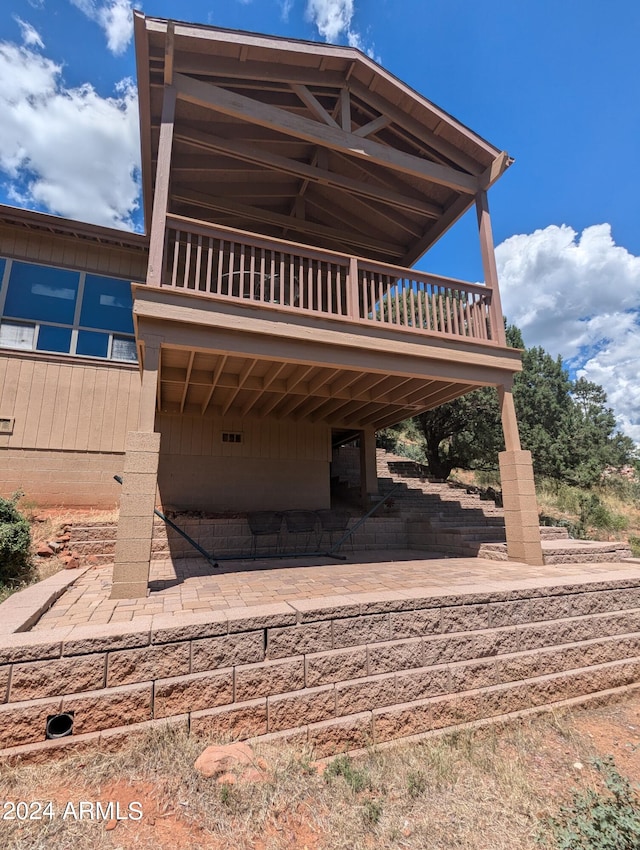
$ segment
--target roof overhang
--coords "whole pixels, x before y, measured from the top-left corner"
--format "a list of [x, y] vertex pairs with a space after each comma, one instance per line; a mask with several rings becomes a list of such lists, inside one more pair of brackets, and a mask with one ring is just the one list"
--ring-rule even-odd
[[143, 188], [146, 225], [150, 226], [164, 92], [168, 85], [176, 90], [168, 210], [186, 216], [406, 266], [411, 265], [474, 204], [477, 192], [488, 188], [512, 162], [509, 157], [389, 73], [357, 49], [228, 30], [136, 15], [135, 24], [141, 128]]

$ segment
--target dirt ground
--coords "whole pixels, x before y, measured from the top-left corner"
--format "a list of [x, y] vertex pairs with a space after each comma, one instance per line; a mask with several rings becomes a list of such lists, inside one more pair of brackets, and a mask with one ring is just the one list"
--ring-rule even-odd
[[[115, 753], [88, 751], [52, 763], [0, 767], [0, 801], [6, 801], [0, 815], [0, 841], [8, 850], [63, 850], [151, 848], [163, 850], [321, 850], [384, 848], [486, 850], [532, 850], [548, 816], [571, 799], [572, 789], [603, 788], [590, 760], [595, 756], [613, 755], [618, 770], [638, 786], [640, 782], [640, 692], [602, 706], [583, 707], [514, 722], [506, 727], [452, 735], [378, 751], [318, 768], [312, 753], [290, 746], [256, 748], [256, 756], [265, 760], [260, 781], [243, 781], [239, 771], [221, 782], [201, 776], [192, 765], [207, 743], [174, 730], [156, 732]], [[33, 806], [29, 814], [26, 809], [10, 808], [19, 799]], [[39, 820], [34, 819], [37, 803], [41, 806]], [[48, 813], [41, 808], [50, 800]]]

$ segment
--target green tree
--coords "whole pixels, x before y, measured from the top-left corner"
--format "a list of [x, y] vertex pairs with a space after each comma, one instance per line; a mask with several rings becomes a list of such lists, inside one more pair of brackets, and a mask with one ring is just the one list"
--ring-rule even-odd
[[434, 477], [446, 479], [454, 468], [476, 468], [491, 469], [496, 467], [498, 452], [504, 447], [496, 391], [493, 387], [480, 389], [414, 417], [414, 422], [424, 441], [424, 448], [429, 468]]
[[[606, 394], [602, 387], [580, 378], [573, 383], [560, 357], [554, 358], [541, 347], [525, 348], [520, 330], [513, 325], [506, 328], [507, 345], [522, 349], [522, 372], [515, 376], [513, 392], [523, 449], [531, 450], [535, 474], [587, 487], [597, 482], [606, 465], [619, 466], [634, 461], [634, 442], [618, 432], [613, 412], [606, 405]], [[485, 387], [416, 417], [413, 422], [424, 441], [424, 449], [430, 469], [436, 477], [447, 478], [453, 468], [496, 469], [497, 454], [504, 447], [496, 390]]]

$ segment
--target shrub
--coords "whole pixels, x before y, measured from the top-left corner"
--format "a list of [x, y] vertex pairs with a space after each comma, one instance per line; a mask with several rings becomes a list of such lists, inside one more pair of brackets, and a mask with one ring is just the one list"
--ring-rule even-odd
[[30, 527], [28, 522], [17, 509], [16, 504], [17, 500], [21, 494], [16, 493], [10, 499], [0, 498], [0, 585], [14, 586], [30, 578], [32, 571], [32, 566], [30, 558], [30, 546], [31, 542]]
[[[611, 756], [600, 759], [594, 759], [592, 763], [602, 775], [606, 790], [599, 793], [589, 789], [585, 791], [574, 791], [572, 804], [560, 807], [558, 817], [551, 817], [547, 822], [557, 850], [637, 850], [640, 846], [640, 800], [628, 780], [620, 775]], [[542, 843], [549, 845], [548, 840], [542, 839]]]

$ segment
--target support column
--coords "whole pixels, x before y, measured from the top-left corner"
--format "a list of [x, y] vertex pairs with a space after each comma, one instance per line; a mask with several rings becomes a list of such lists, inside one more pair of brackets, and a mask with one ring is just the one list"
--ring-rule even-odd
[[376, 436], [374, 428], [365, 428], [360, 433], [360, 461], [361, 483], [361, 494], [363, 506], [367, 507], [374, 497], [378, 496], [379, 492], [378, 485], [376, 451]]
[[502, 345], [506, 345], [505, 333], [494, 246], [488, 203], [487, 192], [483, 190], [476, 195], [476, 206], [482, 264], [485, 278], [485, 284], [491, 291], [490, 319], [491, 323], [491, 339]]
[[145, 344], [138, 426], [138, 430], [129, 432], [126, 439], [122, 489], [116, 543], [111, 599], [147, 597], [150, 563], [160, 444], [160, 434], [154, 432], [157, 386], [160, 350], [159, 343], [154, 344]]
[[503, 499], [508, 558], [513, 561], [518, 561], [533, 565], [544, 565], [544, 560], [542, 550], [531, 453], [521, 448], [511, 386], [499, 386], [498, 391], [506, 451], [499, 453], [499, 462]]

